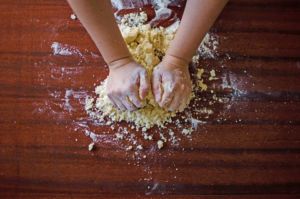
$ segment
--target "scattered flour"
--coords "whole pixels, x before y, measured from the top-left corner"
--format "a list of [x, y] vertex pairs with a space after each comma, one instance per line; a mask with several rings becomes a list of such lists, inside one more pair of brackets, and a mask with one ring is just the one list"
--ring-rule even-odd
[[72, 55], [73, 53], [72, 51], [65, 47], [61, 44], [57, 42], [53, 42], [51, 46], [54, 55], [66, 55], [64, 56]]
[[52, 51], [53, 55], [69, 56], [76, 55], [82, 58], [83, 58], [83, 56], [81, 52], [76, 47], [65, 44], [64, 44], [57, 42], [53, 42], [51, 46]]
[[215, 58], [217, 54], [216, 51], [217, 48], [219, 44], [218, 40], [216, 36], [209, 33], [207, 33], [203, 39], [198, 49], [198, 51], [200, 55], [200, 57], [204, 59]]

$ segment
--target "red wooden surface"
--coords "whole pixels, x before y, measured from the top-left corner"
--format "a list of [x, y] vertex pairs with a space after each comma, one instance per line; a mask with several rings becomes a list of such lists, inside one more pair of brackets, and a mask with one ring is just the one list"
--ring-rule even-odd
[[[145, 150], [148, 158], [137, 163], [130, 154], [119, 148], [118, 143], [102, 142], [93, 153], [86, 150], [90, 141], [77, 125], [87, 117], [80, 103], [84, 96], [93, 92], [94, 86], [106, 77], [107, 69], [95, 46], [79, 22], [70, 19], [71, 11], [65, 1], [55, 0], [0, 0], [0, 7], [0, 64], [0, 198], [142, 198], [150, 195], [151, 198], [234, 198], [299, 198], [300, 186], [300, 126], [300, 2], [296, 0], [234, 0], [229, 3], [211, 31], [218, 37], [220, 43], [216, 59], [207, 59], [200, 62], [206, 69], [213, 68], [233, 87], [232, 101], [223, 107], [215, 107], [215, 111], [222, 115], [221, 120], [216, 116], [209, 119], [207, 124], [202, 125], [194, 135], [192, 141], [186, 140], [181, 145], [185, 150], [169, 147], [159, 151], [152, 152]], [[50, 45], [57, 41], [73, 50], [73, 56], [64, 56], [54, 55]]]

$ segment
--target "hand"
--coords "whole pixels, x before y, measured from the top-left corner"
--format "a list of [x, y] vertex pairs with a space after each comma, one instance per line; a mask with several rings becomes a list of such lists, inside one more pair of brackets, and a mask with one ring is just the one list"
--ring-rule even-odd
[[109, 65], [110, 69], [108, 80], [106, 88], [107, 94], [114, 106], [121, 110], [127, 110], [132, 111], [142, 107], [142, 100], [147, 96], [150, 86], [150, 82], [148, 77], [146, 69], [132, 60], [132, 59], [128, 58], [116, 61]]
[[152, 80], [152, 88], [155, 99], [159, 106], [166, 109], [170, 111], [182, 111], [186, 107], [189, 100], [192, 89], [192, 85], [188, 68], [188, 63], [178, 58], [170, 56], [171, 55], [166, 55], [161, 63], [156, 66], [153, 73]]

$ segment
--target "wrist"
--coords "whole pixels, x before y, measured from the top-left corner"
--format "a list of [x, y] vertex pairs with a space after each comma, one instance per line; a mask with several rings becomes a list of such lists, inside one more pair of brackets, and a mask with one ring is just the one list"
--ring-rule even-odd
[[110, 70], [116, 69], [121, 67], [129, 63], [134, 61], [132, 57], [133, 56], [128, 56], [121, 58], [113, 61], [109, 63], [108, 64]]
[[168, 54], [166, 54], [163, 59], [163, 62], [165, 62], [169, 64], [174, 65], [178, 67], [178, 66], [182, 67], [187, 68], [189, 64], [189, 63], [190, 62], [185, 59], [174, 55]]

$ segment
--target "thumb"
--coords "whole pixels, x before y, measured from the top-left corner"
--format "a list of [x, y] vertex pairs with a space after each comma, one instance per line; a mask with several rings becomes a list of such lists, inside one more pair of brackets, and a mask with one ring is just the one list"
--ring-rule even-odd
[[149, 89], [150, 82], [146, 70], [141, 72], [140, 71], [139, 80], [140, 78], [139, 92], [140, 98], [143, 99], [147, 96]]

